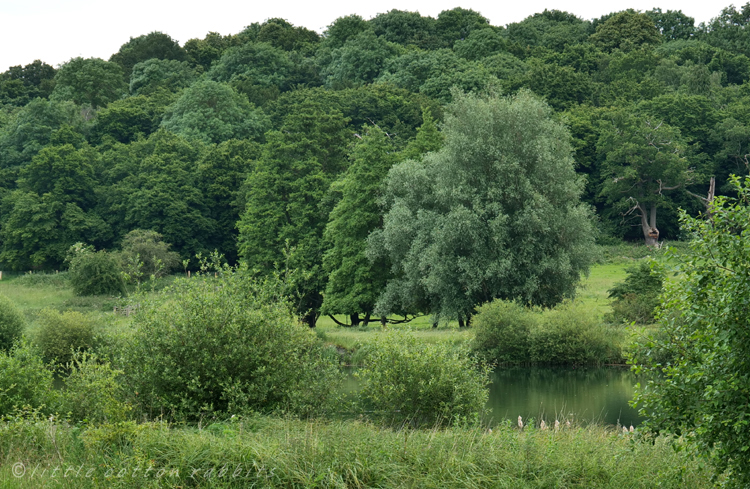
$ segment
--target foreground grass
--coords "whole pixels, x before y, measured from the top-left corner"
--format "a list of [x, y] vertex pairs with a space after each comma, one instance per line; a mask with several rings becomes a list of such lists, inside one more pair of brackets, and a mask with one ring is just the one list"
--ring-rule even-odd
[[625, 434], [598, 426], [578, 427], [556, 431], [533, 428], [522, 431], [508, 425], [494, 429], [464, 428], [421, 430], [391, 430], [356, 421], [302, 421], [263, 417], [256, 417], [203, 427], [171, 427], [163, 423], [127, 424], [82, 429], [46, 420], [17, 420], [0, 425], [0, 488], [201, 487], [368, 488], [578, 488], [711, 488], [710, 472], [701, 460], [690, 455], [681, 440], [661, 438], [641, 439], [640, 434]]

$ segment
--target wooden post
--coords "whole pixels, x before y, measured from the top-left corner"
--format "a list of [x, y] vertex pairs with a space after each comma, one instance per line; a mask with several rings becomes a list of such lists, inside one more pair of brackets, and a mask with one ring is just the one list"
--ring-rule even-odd
[[190, 278], [190, 272], [188, 269], [187, 274], [188, 278]]
[[0, 280], [2, 280], [2, 271], [0, 271]]

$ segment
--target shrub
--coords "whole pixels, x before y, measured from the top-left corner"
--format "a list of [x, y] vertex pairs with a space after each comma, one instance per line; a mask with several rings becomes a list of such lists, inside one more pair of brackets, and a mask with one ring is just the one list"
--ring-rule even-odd
[[0, 351], [6, 351], [10, 349], [16, 341], [20, 339], [24, 326], [24, 320], [22, 314], [10, 299], [0, 294]]
[[15, 410], [24, 406], [29, 406], [34, 409], [40, 409], [51, 406], [54, 402], [56, 393], [53, 388], [53, 373], [44, 363], [40, 355], [28, 342], [23, 341], [18, 343], [8, 351], [0, 351], [0, 412], [0, 416], [8, 415]]
[[480, 307], [474, 321], [476, 332], [472, 349], [487, 361], [498, 363], [526, 363], [530, 361], [529, 346], [529, 333], [536, 325], [537, 317], [519, 303], [509, 301], [495, 300]]
[[283, 285], [271, 278], [261, 281], [250, 278], [247, 270], [224, 269], [218, 278], [200, 276], [193, 279], [180, 278], [168, 289], [140, 299], [141, 307], [134, 319], [135, 330], [130, 344], [125, 350], [125, 369], [132, 388], [147, 413], [171, 413], [190, 420], [211, 412], [283, 411], [299, 414], [308, 414], [325, 409], [334, 396], [340, 379], [335, 350], [324, 347], [311, 330], [303, 326], [291, 312], [291, 305], [280, 295]]
[[43, 356], [48, 361], [52, 361], [64, 365], [72, 361], [73, 351], [84, 351], [93, 347], [95, 326], [92, 320], [87, 316], [79, 312], [72, 311], [60, 312], [46, 308], [40, 312], [38, 317], [39, 329], [36, 336], [36, 342], [40, 348]]
[[481, 307], [474, 320], [477, 327], [476, 336], [472, 346], [474, 351], [487, 361], [508, 364], [599, 364], [609, 362], [618, 362], [622, 360], [621, 345], [623, 341], [623, 331], [608, 326], [578, 303], [566, 302], [546, 311], [536, 308], [525, 308], [518, 304], [500, 300], [496, 300]]
[[75, 255], [70, 261], [70, 281], [75, 294], [79, 296], [100, 295], [125, 295], [125, 288], [120, 266], [115, 258], [110, 254], [104, 251], [94, 252], [85, 251]]
[[627, 268], [627, 275], [624, 281], [617, 283], [608, 291], [613, 311], [608, 320], [634, 322], [638, 324], [648, 324], [654, 322], [654, 313], [659, 304], [659, 297], [661, 293], [664, 281], [664, 270], [657, 263], [650, 261], [642, 261], [637, 266]]
[[124, 390], [118, 379], [123, 372], [112, 368], [110, 362], [103, 362], [95, 355], [81, 352], [75, 354], [68, 365], [69, 375], [64, 379], [65, 387], [61, 392], [58, 406], [60, 413], [69, 415], [72, 421], [84, 421], [97, 424], [102, 423], [125, 421], [132, 407], [124, 401]]
[[598, 318], [579, 303], [565, 302], [552, 309], [539, 313], [540, 317], [536, 327], [531, 330], [529, 339], [531, 359], [533, 363], [544, 364], [597, 364], [620, 361], [622, 357], [620, 345], [623, 332], [603, 324]]
[[180, 257], [178, 253], [169, 251], [171, 245], [162, 241], [162, 235], [152, 230], [135, 229], [126, 234], [122, 243], [122, 250], [118, 255], [122, 267], [127, 270], [133, 281], [140, 282], [142, 277], [148, 277], [153, 276], [157, 278], [164, 276], [180, 265]]
[[[715, 464], [717, 473], [728, 473], [727, 487], [750, 487], [750, 465], [747, 458], [750, 444], [748, 389], [750, 374], [750, 344], [748, 306], [750, 302], [750, 254], [748, 248], [750, 233], [750, 177], [741, 178], [734, 176], [728, 181], [734, 197], [716, 196], [710, 208], [709, 219], [691, 217], [684, 212], [679, 215], [683, 233], [691, 237], [689, 247], [675, 263], [679, 279], [667, 284], [658, 318], [661, 335], [650, 338], [631, 360], [645, 380], [636, 390], [636, 403], [643, 413], [648, 415], [647, 426], [651, 429], [685, 435], [707, 459]], [[672, 359], [667, 365], [661, 362], [665, 359]]]
[[406, 332], [389, 332], [379, 336], [370, 350], [367, 358], [368, 364], [356, 374], [362, 378], [360, 401], [363, 406], [373, 409], [385, 420], [396, 422], [407, 421], [416, 426], [433, 425], [440, 423], [452, 423], [456, 421], [478, 421], [488, 398], [489, 368], [470, 355], [465, 345], [449, 346], [442, 343], [431, 344], [420, 342], [413, 334]]

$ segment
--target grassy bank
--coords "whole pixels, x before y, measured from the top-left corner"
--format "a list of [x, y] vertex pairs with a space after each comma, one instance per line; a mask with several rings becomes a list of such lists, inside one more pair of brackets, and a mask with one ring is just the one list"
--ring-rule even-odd
[[502, 426], [491, 431], [481, 428], [460, 428], [404, 431], [384, 429], [356, 421], [302, 421], [260, 417], [196, 427], [172, 427], [158, 423], [110, 425], [85, 430], [45, 420], [9, 422], [0, 428], [0, 488], [198, 487], [362, 488], [366, 487], [443, 488], [536, 488], [559, 487], [603, 488], [711, 488], [710, 472], [700, 460], [692, 458], [681, 441], [663, 438], [641, 439], [639, 433], [629, 434], [596, 426], [567, 428], [559, 430]]
[[[647, 255], [643, 247], [622, 245], [603, 248], [602, 255], [607, 257], [602, 263], [594, 264], [589, 275], [583, 279], [577, 291], [576, 301], [602, 321], [605, 315], [612, 312], [608, 291], [614, 284], [623, 280], [626, 275], [626, 268]], [[323, 317], [318, 321], [317, 333], [327, 342], [349, 352], [349, 359], [355, 363], [361, 359], [357, 352], [364, 346], [370, 344], [381, 329], [380, 323], [376, 321], [365, 327], [355, 327], [349, 328], [338, 326], [329, 317]], [[390, 329], [409, 328], [423, 341], [432, 343], [445, 342], [450, 344], [469, 343], [475, 338], [475, 328], [459, 328], [456, 321], [441, 323], [437, 328], [433, 328], [430, 316], [423, 316], [408, 323], [386, 326]], [[631, 342], [633, 336], [642, 335], [648, 331], [649, 327], [633, 327], [626, 330], [623, 325], [622, 350]], [[347, 317], [336, 317], [341, 322], [347, 322]], [[625, 363], [623, 357], [613, 363]]]

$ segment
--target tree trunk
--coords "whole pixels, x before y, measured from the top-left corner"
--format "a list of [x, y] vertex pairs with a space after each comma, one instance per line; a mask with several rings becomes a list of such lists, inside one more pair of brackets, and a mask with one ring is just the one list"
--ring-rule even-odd
[[464, 320], [462, 316], [459, 316], [458, 319], [459, 328], [464, 328], [465, 326]]
[[367, 327], [369, 322], [370, 322], [370, 313], [368, 312], [363, 319], [363, 326]]
[[642, 230], [643, 232], [646, 245], [652, 247], [659, 247], [659, 232], [656, 226], [657, 207], [656, 204], [651, 204], [650, 212], [647, 212], [646, 206], [642, 204], [638, 204], [638, 209], [640, 214]]
[[356, 313], [351, 315], [350, 316], [350, 324], [352, 327], [356, 327], [359, 326], [360, 322], [360, 319], [358, 314]]
[[380, 320], [381, 324], [382, 327], [385, 328], [387, 324], [387, 318], [386, 316], [382, 316]]
[[311, 328], [315, 328], [318, 316], [315, 312], [311, 312], [309, 313], [303, 317], [303, 323], [307, 325]]

